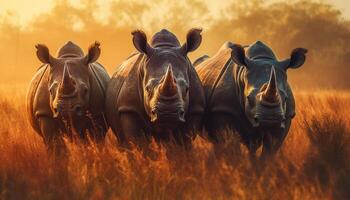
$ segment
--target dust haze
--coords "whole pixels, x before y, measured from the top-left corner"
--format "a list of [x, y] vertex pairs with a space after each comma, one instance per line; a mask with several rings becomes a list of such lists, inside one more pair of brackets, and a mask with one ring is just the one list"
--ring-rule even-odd
[[79, 6], [74, 6], [65, 0], [55, 1], [55, 6], [50, 10], [36, 16], [24, 27], [20, 27], [14, 22], [13, 17], [16, 13], [8, 13], [0, 17], [0, 84], [27, 84], [36, 70], [41, 64], [36, 57], [34, 45], [38, 43], [46, 44], [50, 49], [51, 53], [55, 55], [57, 49], [68, 40], [72, 40], [78, 44], [86, 51], [89, 45], [96, 40], [101, 42], [102, 52], [100, 61], [107, 69], [111, 75], [115, 68], [134, 50], [131, 39], [131, 30], [140, 29], [145, 31], [150, 39], [154, 33], [163, 28], [167, 28], [176, 34], [183, 43], [187, 31], [193, 27], [203, 27], [203, 42], [199, 49], [190, 55], [191, 61], [204, 54], [213, 55], [226, 40], [241, 44], [249, 44], [257, 40], [262, 40], [271, 46], [280, 59], [287, 58], [295, 47], [303, 47], [308, 49], [307, 62], [302, 68], [288, 71], [288, 78], [294, 88], [301, 89], [324, 89], [350, 89], [350, 80], [348, 82], [350, 57], [350, 22], [343, 18], [342, 13], [333, 6], [328, 4], [316, 1], [296, 1], [280, 3], [265, 3], [259, 0], [252, 0], [247, 3], [242, 1], [232, 1], [218, 13], [210, 12], [210, 5], [198, 1], [180, 0], [175, 2], [162, 0], [157, 4], [143, 2], [120, 0], [109, 5], [110, 15], [105, 18], [99, 17], [98, 13], [101, 9], [95, 0], [86, 1]]

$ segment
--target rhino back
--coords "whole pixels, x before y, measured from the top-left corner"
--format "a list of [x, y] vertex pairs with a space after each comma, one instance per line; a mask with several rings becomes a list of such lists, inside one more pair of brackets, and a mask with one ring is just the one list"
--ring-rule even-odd
[[230, 113], [235, 112], [232, 103], [237, 99], [235, 91], [235, 86], [236, 82], [234, 79], [234, 75], [235, 65], [231, 59], [231, 48], [229, 47], [230, 43], [228, 42], [223, 45], [217, 53], [217, 54], [201, 63], [196, 67], [196, 69], [201, 80], [205, 91], [207, 107], [210, 112], [228, 112]]
[[49, 66], [47, 65], [42, 65], [38, 70], [33, 77], [30, 83], [27, 91], [26, 102], [27, 112], [28, 118], [30, 123], [34, 129], [34, 130], [40, 134], [41, 132], [38, 121], [38, 117], [43, 116], [52, 116], [52, 114], [49, 103], [48, 79], [49, 75]]
[[196, 67], [197, 66], [204, 61], [209, 58], [210, 58], [208, 55], [204, 55], [200, 57], [193, 62], [193, 66]]
[[198, 64], [195, 68], [201, 81], [204, 88], [204, 90], [206, 94], [206, 98], [211, 95], [212, 90], [215, 85], [218, 78], [220, 78], [221, 74], [224, 69], [225, 65], [228, 61], [230, 58], [231, 53], [231, 49], [224, 44], [220, 49], [213, 57], [209, 58]]

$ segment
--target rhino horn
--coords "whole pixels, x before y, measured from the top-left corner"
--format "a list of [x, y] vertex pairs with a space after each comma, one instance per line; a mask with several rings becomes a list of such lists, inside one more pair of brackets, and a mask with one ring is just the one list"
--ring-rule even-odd
[[74, 81], [71, 76], [69, 70], [67, 66], [65, 64], [64, 68], [62, 80], [61, 84], [60, 91], [62, 94], [72, 94], [75, 90]]
[[278, 102], [279, 100], [279, 95], [277, 89], [276, 75], [274, 65], [271, 70], [271, 73], [269, 81], [267, 86], [262, 96], [265, 101], [272, 103]]
[[163, 82], [160, 87], [160, 93], [165, 96], [172, 96], [176, 94], [177, 90], [177, 88], [173, 73], [172, 68], [173, 67], [169, 64], [166, 72], [163, 78], [164, 81]]

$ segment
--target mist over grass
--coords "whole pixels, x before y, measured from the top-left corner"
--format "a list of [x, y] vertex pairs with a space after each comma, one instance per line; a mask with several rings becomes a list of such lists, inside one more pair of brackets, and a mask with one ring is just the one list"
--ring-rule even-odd
[[[87, 47], [96, 40], [101, 41], [102, 53], [100, 61], [111, 72], [135, 49], [132, 45], [130, 32], [135, 29], [142, 29], [146, 31], [149, 38], [162, 28], [167, 28], [175, 33], [183, 43], [187, 31], [193, 27], [203, 27], [203, 42], [199, 49], [190, 55], [192, 60], [204, 54], [213, 55], [226, 40], [241, 44], [249, 44], [257, 40], [262, 40], [272, 47], [280, 59], [287, 58], [292, 50], [297, 47], [303, 47], [309, 49], [306, 64], [297, 70], [289, 70], [289, 80], [294, 88], [324, 88], [349, 89], [350, 84], [348, 80], [350, 57], [350, 23], [342, 17], [341, 12], [331, 5], [317, 1], [306, 1], [298, 0], [280, 3], [265, 3], [261, 0], [241, 1], [229, 1], [225, 7], [219, 12], [213, 12], [209, 4], [201, 1], [180, 0], [175, 2], [166, 0], [155, 2], [128, 1], [124, 0], [112, 2], [108, 5], [100, 5], [94, 0], [81, 2], [79, 6], [72, 6], [68, 0], [54, 2], [53, 10], [48, 10], [32, 19], [31, 23], [24, 27], [18, 27], [10, 14], [0, 18], [0, 83], [27, 83], [40, 64], [35, 55], [34, 44], [43, 43], [48, 45], [54, 55], [56, 50], [68, 40], [73, 40], [86, 51]], [[109, 10], [109, 15], [105, 14], [103, 18], [98, 14], [104, 10]]]

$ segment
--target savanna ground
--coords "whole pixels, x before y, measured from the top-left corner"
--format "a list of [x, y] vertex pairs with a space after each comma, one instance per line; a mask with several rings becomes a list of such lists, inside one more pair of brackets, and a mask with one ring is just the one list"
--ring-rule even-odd
[[1, 87], [0, 95], [0, 199], [350, 199], [350, 164], [350, 135], [349, 131], [350, 121], [350, 92], [322, 91], [304, 92], [296, 91], [297, 113], [289, 134], [280, 153], [275, 158], [263, 163], [259, 161], [252, 163], [244, 146], [240, 146], [236, 137], [229, 137], [223, 148], [214, 150], [213, 146], [204, 139], [197, 137], [192, 150], [186, 152], [180, 149], [168, 149], [152, 144], [152, 151], [150, 155], [145, 157], [142, 152], [135, 149], [131, 151], [123, 151], [118, 148], [115, 138], [111, 131], [107, 135], [106, 142], [103, 148], [98, 148], [92, 145], [87, 146], [68, 143], [69, 155], [67, 170], [58, 164], [53, 164], [47, 153], [41, 138], [32, 130], [26, 119], [25, 104], [25, 89], [16, 87]]

